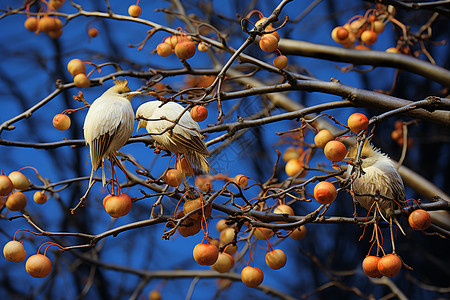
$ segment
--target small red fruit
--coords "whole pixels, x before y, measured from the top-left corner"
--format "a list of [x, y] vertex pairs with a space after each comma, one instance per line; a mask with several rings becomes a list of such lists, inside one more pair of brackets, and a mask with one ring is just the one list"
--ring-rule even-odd
[[181, 184], [183, 176], [182, 175], [181, 171], [180, 171], [176, 169], [169, 169], [166, 173], [164, 179], [164, 180], [169, 186], [173, 187], [177, 187]]
[[26, 190], [31, 184], [31, 183], [27, 177], [20, 172], [18, 171], [12, 171], [8, 176], [11, 181], [12, 182], [15, 189], [20, 190]]
[[88, 31], [88, 35], [93, 38], [97, 37], [99, 32], [97, 28], [92, 27], [92, 29], [91, 27]]
[[236, 175], [234, 179], [238, 186], [242, 188], [246, 188], [248, 185], [248, 177], [244, 175], [240, 174], [238, 175]]
[[201, 105], [197, 105], [193, 107], [190, 112], [191, 118], [196, 122], [201, 122], [205, 120], [206, 119], [208, 115], [208, 111], [206, 107]]
[[116, 196], [112, 196], [106, 199], [104, 206], [106, 212], [112, 217], [116, 218], [124, 216], [128, 214], [131, 208], [131, 203], [132, 203], [131, 199], [128, 195], [124, 194], [123, 194]]
[[263, 272], [258, 268], [256, 267], [246, 266], [241, 272], [241, 279], [244, 284], [249, 287], [256, 287], [260, 285], [263, 282], [264, 276]]
[[348, 119], [348, 125], [351, 131], [352, 131], [357, 134], [362, 131], [367, 129], [369, 124], [369, 120], [368, 119], [364, 114], [360, 113], [353, 113]]
[[5, 258], [9, 261], [18, 263], [23, 261], [26, 257], [26, 252], [22, 243], [18, 241], [12, 240], [5, 245], [3, 249], [3, 253]]
[[45, 277], [49, 275], [52, 269], [52, 265], [50, 259], [47, 257], [41, 254], [35, 254], [28, 258], [27, 262], [26, 263], [26, 270], [29, 275], [36, 278], [41, 278]]
[[275, 58], [273, 61], [274, 66], [275, 66], [280, 69], [284, 69], [288, 64], [288, 59], [285, 55], [281, 55], [276, 57]]
[[417, 230], [424, 230], [428, 228], [430, 226], [431, 222], [431, 218], [430, 214], [426, 211], [421, 209], [417, 209], [410, 214], [408, 218], [408, 221], [412, 229]]
[[330, 141], [335, 139], [333, 138], [336, 138], [332, 135], [330, 131], [326, 129], [323, 129], [319, 131], [314, 138], [314, 142], [318, 148], [324, 149], [326, 144]]
[[178, 58], [183, 59], [188, 59], [194, 56], [196, 49], [195, 43], [187, 39], [183, 39], [183, 40], [177, 43], [174, 49], [175, 54]]
[[75, 75], [74, 79], [74, 83], [76, 87], [82, 88], [86, 88], [90, 86], [90, 80], [85, 74], [81, 73], [80, 73], [76, 75]]
[[221, 273], [224, 273], [229, 271], [234, 265], [234, 259], [230, 254], [226, 253], [219, 253], [218, 257], [216, 261], [212, 266], [213, 269]]
[[141, 8], [137, 5], [130, 5], [128, 9], [128, 13], [131, 17], [135, 17], [136, 18], [140, 16], [141, 12]]
[[23, 210], [25, 207], [27, 203], [27, 199], [25, 195], [21, 192], [17, 191], [8, 196], [5, 204], [7, 208], [11, 211], [16, 211]]
[[345, 145], [341, 142], [333, 140], [334, 141], [330, 141], [325, 145], [324, 149], [324, 153], [326, 157], [330, 160], [334, 162], [338, 162], [345, 158], [345, 157], [347, 153], [347, 149]]
[[299, 240], [303, 239], [306, 235], [307, 234], [307, 230], [305, 224], [294, 230], [293, 229], [292, 233], [288, 236], [294, 240]]
[[6, 196], [10, 194], [13, 191], [14, 187], [13, 183], [9, 177], [5, 175], [0, 175], [0, 196]]
[[382, 276], [392, 277], [396, 276], [400, 271], [402, 266], [402, 262], [400, 258], [397, 255], [393, 254], [389, 254], [384, 256], [379, 260], [377, 267]]
[[363, 260], [362, 265], [363, 270], [366, 275], [372, 278], [381, 278], [383, 275], [379, 272], [378, 267], [378, 263], [380, 259], [380, 257], [374, 256], [368, 256]]
[[323, 204], [328, 204], [332, 203], [335, 199], [337, 195], [337, 193], [336, 189], [333, 184], [329, 183], [331, 182], [322, 181], [317, 184], [316, 185], [314, 189], [314, 197], [318, 203]]
[[210, 244], [198, 243], [194, 248], [193, 252], [193, 256], [196, 262], [201, 265], [205, 265], [210, 266], [214, 264], [217, 260], [219, 255], [218, 248], [215, 246]]
[[35, 17], [28, 17], [24, 24], [25, 28], [32, 32], [35, 32], [38, 28], [38, 22], [39, 22], [37, 18]]
[[287, 258], [284, 252], [280, 249], [275, 249], [273, 250], [268, 252], [265, 257], [266, 264], [272, 269], [277, 270], [285, 266], [287, 259]]
[[377, 40], [377, 34], [375, 31], [369, 30], [365, 30], [361, 35], [361, 41], [366, 44], [369, 45], [374, 45]]
[[67, 68], [69, 72], [72, 76], [74, 76], [81, 73], [85, 74], [86, 72], [86, 67], [84, 63], [79, 59], [73, 59], [67, 64]]
[[260, 48], [265, 52], [272, 52], [276, 50], [278, 46], [278, 40], [274, 35], [268, 34], [266, 34], [262, 36], [259, 43]]
[[54, 127], [59, 130], [63, 131], [68, 129], [69, 128], [71, 124], [71, 120], [70, 117], [64, 114], [59, 114], [55, 115], [52, 122]]
[[[290, 177], [292, 177], [294, 176], [304, 168], [304, 164], [302, 160], [293, 158], [294, 159], [290, 159], [286, 164], [285, 169], [286, 174]], [[300, 178], [306, 175], [306, 170], [305, 170], [297, 177], [301, 177]]]
[[172, 52], [172, 47], [167, 43], [161, 43], [157, 46], [156, 50], [159, 56], [160, 55], [162, 57], [166, 57], [170, 55]]
[[44, 204], [48, 199], [47, 195], [43, 192], [37, 191], [33, 196], [33, 200], [38, 204]]

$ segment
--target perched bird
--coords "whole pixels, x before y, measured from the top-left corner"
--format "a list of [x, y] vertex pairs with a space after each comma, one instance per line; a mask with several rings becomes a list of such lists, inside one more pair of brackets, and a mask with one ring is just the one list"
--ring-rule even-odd
[[133, 97], [141, 92], [131, 92], [126, 80], [114, 80], [114, 86], [110, 88], [92, 103], [86, 116], [83, 129], [85, 140], [90, 149], [90, 156], [92, 164], [92, 169], [89, 187], [92, 183], [93, 173], [102, 165], [102, 181], [103, 187], [106, 183], [104, 168], [104, 159], [108, 158], [113, 165], [113, 160], [117, 160], [114, 153], [121, 148], [128, 140], [131, 137], [134, 125], [134, 113], [130, 101]]
[[[372, 145], [367, 139], [362, 148], [360, 156], [362, 172], [353, 182], [351, 188], [354, 193], [356, 199], [360, 205], [369, 211], [376, 211], [381, 214], [384, 219], [388, 218], [396, 223], [401, 228], [394, 214], [394, 210], [399, 207], [403, 207], [406, 199], [404, 186], [401, 177], [393, 163], [388, 156]], [[357, 154], [358, 144], [348, 150], [346, 162], [355, 162]], [[377, 189], [380, 195], [388, 198], [376, 199]], [[351, 167], [348, 173], [351, 174]]]
[[[136, 112], [136, 118], [138, 118], [138, 125], [137, 130], [144, 126], [151, 137], [166, 149], [171, 152], [178, 155], [183, 154], [190, 164], [202, 170], [207, 173], [210, 173], [210, 165], [206, 158], [210, 156], [209, 152], [199, 133], [200, 128], [197, 122], [194, 121], [188, 112], [184, 112], [185, 108], [179, 104], [174, 102], [149, 101], [139, 106]], [[181, 116], [177, 124], [174, 122]], [[170, 130], [171, 126], [174, 129]], [[146, 119], [139, 119], [141, 117]]]

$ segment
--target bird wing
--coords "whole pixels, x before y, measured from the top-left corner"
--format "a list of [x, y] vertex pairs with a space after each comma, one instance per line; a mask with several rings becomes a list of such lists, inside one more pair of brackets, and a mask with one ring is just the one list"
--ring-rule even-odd
[[102, 96], [93, 102], [86, 116], [84, 126], [84, 134], [86, 142], [90, 147], [90, 151], [91, 159], [94, 169], [98, 169], [103, 157], [107, 156], [111, 152], [116, 151], [124, 145], [132, 134], [134, 119], [134, 114], [131, 104], [128, 100], [117, 97], [106, 97]]

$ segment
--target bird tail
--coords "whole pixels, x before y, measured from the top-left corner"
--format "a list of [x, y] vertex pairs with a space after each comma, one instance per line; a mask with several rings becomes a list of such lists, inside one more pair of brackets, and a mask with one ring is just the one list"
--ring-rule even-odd
[[191, 164], [195, 167], [202, 170], [207, 174], [211, 174], [211, 173], [214, 169], [203, 154], [196, 152], [191, 152], [186, 155]]

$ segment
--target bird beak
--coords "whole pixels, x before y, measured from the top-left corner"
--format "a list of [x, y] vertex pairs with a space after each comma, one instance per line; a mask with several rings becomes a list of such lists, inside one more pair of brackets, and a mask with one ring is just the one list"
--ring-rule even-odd
[[132, 92], [128, 92], [124, 94], [123, 95], [129, 100], [131, 100], [133, 96], [142, 94], [142, 92], [136, 91]]
[[343, 160], [344, 162], [349, 163], [349, 164], [354, 162], [354, 157], [345, 157]]
[[138, 130], [144, 126], [141, 125], [141, 121], [139, 121], [138, 124], [136, 131], [136, 132], [140, 131]]

